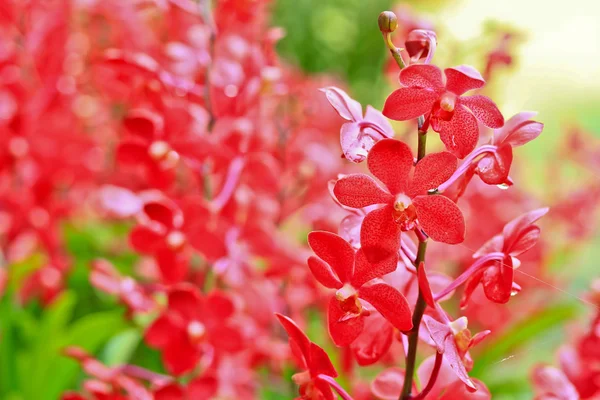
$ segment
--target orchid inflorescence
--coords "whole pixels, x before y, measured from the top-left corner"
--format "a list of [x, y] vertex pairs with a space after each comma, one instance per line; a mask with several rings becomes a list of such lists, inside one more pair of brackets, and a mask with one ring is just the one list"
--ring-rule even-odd
[[[518, 114], [505, 123], [503, 116], [492, 99], [480, 94], [464, 95], [485, 85], [485, 81], [477, 70], [468, 65], [446, 68], [443, 76], [440, 69], [431, 63], [437, 43], [436, 33], [425, 30], [412, 31], [407, 36], [406, 50], [395, 47], [389, 35], [398, 27], [394, 13], [384, 11], [379, 18], [379, 26], [388, 47], [400, 70], [400, 88], [388, 95], [382, 115], [396, 121], [417, 120], [418, 151], [416, 159], [408, 143], [393, 138], [388, 123], [377, 111], [370, 108], [364, 118], [360, 105], [337, 87], [324, 89], [328, 99], [340, 116], [349, 121], [341, 129], [342, 151], [348, 161], [359, 163], [365, 161], [372, 176], [359, 173], [342, 175], [332, 185], [332, 195], [341, 207], [360, 210], [360, 216], [342, 226], [341, 233], [353, 232], [352, 238], [321, 231], [309, 233], [309, 244], [316, 255], [309, 258], [308, 265], [315, 278], [324, 286], [336, 290], [329, 303], [327, 319], [330, 337], [337, 346], [350, 346], [354, 354], [367, 351], [354, 341], [373, 347], [376, 340], [386, 341], [386, 336], [374, 334], [371, 340], [360, 339], [373, 316], [377, 315], [397, 330], [405, 351], [405, 369], [394, 368], [380, 374], [373, 384], [373, 394], [384, 399], [461, 398], [488, 398], [489, 394], [483, 383], [467, 376], [474, 363], [468, 352], [491, 332], [484, 331], [472, 336], [465, 317], [452, 319], [440, 304], [460, 286], [466, 284], [460, 307], [467, 307], [472, 293], [481, 282], [488, 300], [504, 304], [522, 288], [514, 282], [514, 271], [521, 264], [517, 257], [534, 246], [540, 236], [540, 228], [534, 223], [549, 211], [546, 207], [531, 211], [511, 221], [475, 253], [473, 264], [438, 293], [433, 293], [427, 275], [425, 257], [428, 240], [457, 246], [465, 240], [466, 220], [457, 204], [475, 173], [489, 185], [513, 185], [509, 176], [513, 146], [524, 144], [541, 134], [543, 124], [530, 120], [531, 113]], [[419, 294], [414, 306], [409, 305], [405, 295], [385, 281], [390, 274], [414, 275]], [[429, 376], [421, 377], [422, 390], [418, 393], [413, 382], [418, 341], [434, 346], [436, 354], [423, 362], [420, 368], [431, 371]], [[428, 128], [439, 133], [446, 151], [426, 153]], [[384, 355], [391, 344], [377, 344], [378, 349], [365, 364], [375, 363]], [[491, 140], [477, 147], [481, 140], [480, 124], [495, 130]], [[331, 399], [329, 387], [319, 395]]]

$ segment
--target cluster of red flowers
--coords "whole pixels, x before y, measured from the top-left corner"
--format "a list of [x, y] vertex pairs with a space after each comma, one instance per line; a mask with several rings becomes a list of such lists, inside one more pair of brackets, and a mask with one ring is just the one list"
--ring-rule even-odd
[[[558, 351], [558, 356], [560, 368], [548, 365], [539, 365], [532, 371], [532, 379], [536, 392], [536, 399], [542, 400], [551, 399], [563, 400], [596, 399], [600, 394], [600, 313], [596, 309], [596, 314], [588, 331], [574, 342], [564, 346]], [[592, 291], [588, 297], [591, 304], [598, 309], [600, 302], [600, 281], [593, 281], [592, 286]]]
[[[548, 212], [518, 190], [500, 191], [514, 184], [510, 174], [514, 148], [535, 139], [544, 127], [527, 111], [506, 120], [489, 96], [466, 93], [481, 90], [486, 82], [475, 68], [463, 65], [442, 70], [431, 64], [437, 44], [434, 32], [422, 29], [406, 31], [406, 52], [394, 47], [389, 36], [398, 24], [390, 13], [383, 13], [379, 26], [400, 69], [400, 87], [389, 95], [382, 112], [362, 105], [335, 86], [321, 89], [318, 79], [305, 77], [279, 60], [273, 48], [284, 32], [268, 26], [268, 0], [220, 0], [212, 10], [209, 1], [176, 0], [96, 1], [48, 0], [0, 4], [0, 222], [1, 252], [9, 267], [0, 269], [2, 292], [14, 266], [36, 254], [38, 266], [18, 287], [21, 303], [36, 298], [49, 305], [63, 291], [73, 262], [65, 250], [60, 225], [88, 219], [128, 225], [128, 248], [139, 256], [133, 274], [127, 275], [101, 254], [90, 266], [89, 280], [95, 289], [118, 298], [131, 325], [142, 331], [145, 344], [161, 354], [164, 371], [154, 371], [134, 365], [106, 366], [82, 349], [69, 347], [64, 353], [78, 362], [88, 378], [63, 399], [255, 399], [263, 386], [280, 384], [287, 361], [294, 360], [299, 372], [291, 376], [304, 400], [354, 399], [490, 399], [485, 383], [467, 376], [474, 363], [468, 351], [491, 332], [486, 330], [471, 336], [466, 316], [453, 317], [443, 308], [464, 283], [461, 306], [473, 321], [488, 323], [481, 308], [506, 303], [522, 289], [513, 277], [523, 254], [535, 245], [541, 232], [535, 222]], [[311, 321], [322, 321], [307, 309], [325, 312], [327, 330], [336, 349], [321, 335], [322, 348], [305, 334]], [[406, 141], [397, 140], [389, 120], [418, 122]], [[339, 376], [328, 355], [338, 352], [340, 372], [352, 381], [353, 397], [334, 379]], [[372, 382], [365, 381], [355, 367], [376, 364], [386, 366]], [[438, 133], [445, 150], [431, 153], [425, 146], [436, 138], [430, 130]], [[315, 230], [297, 241], [286, 232], [300, 229]], [[459, 268], [456, 280], [439, 271], [449, 264]], [[419, 343], [429, 355], [417, 368], [416, 355]], [[360, 172], [363, 160], [371, 174]], [[410, 144], [418, 142], [416, 158]]]
[[[572, 327], [574, 332], [567, 338], [568, 342], [557, 351], [558, 367], [550, 365], [538, 365], [533, 369], [531, 376], [537, 399], [542, 400], [558, 399], [562, 400], [594, 399], [600, 397], [600, 281], [594, 280], [591, 285], [591, 289], [584, 301], [594, 313], [587, 330], [583, 333], [579, 327]], [[598, 179], [593, 179], [590, 183], [577, 189], [568, 195], [561, 194], [553, 210], [558, 220], [567, 222], [571, 241], [576, 242], [593, 235], [598, 225], [589, 217], [597, 212], [598, 204], [589, 197], [595, 197], [600, 189]], [[561, 147], [561, 159], [565, 162], [573, 162], [585, 172], [595, 177], [598, 169], [600, 157], [600, 147], [594, 142], [594, 138], [581, 129], [577, 128], [567, 131], [566, 139]]]

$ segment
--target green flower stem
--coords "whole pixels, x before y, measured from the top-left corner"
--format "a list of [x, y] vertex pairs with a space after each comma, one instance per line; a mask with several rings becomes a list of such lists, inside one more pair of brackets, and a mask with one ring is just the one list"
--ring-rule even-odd
[[[413, 377], [416, 365], [416, 357], [418, 342], [418, 336], [421, 320], [426, 307], [425, 301], [420, 290], [415, 307], [412, 320], [413, 324], [413, 329], [408, 334], [408, 351], [406, 359], [404, 383], [402, 391], [399, 400], [407, 400], [411, 399], [412, 393]], [[420, 241], [417, 254], [415, 261], [415, 265], [419, 268], [421, 263], [425, 261], [425, 254], [427, 245], [427, 241]]]
[[385, 33], [384, 36], [384, 40], [392, 56], [396, 62], [400, 69], [402, 69], [406, 67], [406, 66], [402, 58], [401, 53], [402, 49], [396, 47], [393, 43], [391, 39], [391, 34], [389, 33]]
[[[410, 400], [412, 396], [413, 376], [414, 376], [420, 324], [424, 312], [426, 308], [426, 303], [419, 287], [418, 298], [414, 309], [412, 321], [414, 326], [411, 331], [407, 334], [408, 338], [408, 349], [405, 366], [405, 374], [403, 388], [398, 400]], [[418, 140], [417, 163], [426, 155], [426, 147], [427, 131], [424, 127], [425, 123], [424, 119], [421, 115], [418, 120]], [[415, 265], [417, 269], [421, 267], [421, 263], [424, 262], [427, 245], [427, 239], [419, 241], [418, 251], [415, 260]]]
[[422, 115], [418, 120], [418, 152], [417, 157], [418, 161], [425, 157], [426, 150], [427, 130], [423, 129], [424, 123], [424, 118]]

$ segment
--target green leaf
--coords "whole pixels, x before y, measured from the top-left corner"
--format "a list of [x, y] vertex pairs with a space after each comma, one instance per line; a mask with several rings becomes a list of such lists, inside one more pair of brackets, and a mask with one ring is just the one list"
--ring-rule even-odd
[[0, 305], [0, 315], [3, 315], [0, 319], [0, 398], [7, 398], [9, 393], [17, 389], [17, 371], [15, 363], [16, 361], [16, 352], [17, 348], [13, 320], [15, 319], [13, 306], [6, 295]]
[[112, 337], [128, 327], [120, 310], [118, 310], [90, 314], [76, 321], [56, 343], [52, 351], [54, 359], [45, 372], [43, 384], [43, 396], [35, 399], [42, 399], [55, 400], [65, 390], [75, 386], [75, 380], [80, 368], [77, 363], [61, 355], [62, 349], [67, 346], [79, 346], [94, 354]]
[[555, 329], [562, 323], [575, 317], [580, 309], [579, 304], [569, 303], [552, 306], [534, 315], [531, 315], [515, 324], [500, 337], [491, 343], [487, 343], [485, 350], [474, 357], [476, 361], [473, 369], [469, 374], [477, 378], [485, 373], [485, 369], [491, 365], [497, 363], [507, 356], [510, 351], [518, 347], [523, 346], [532, 341], [544, 337], [546, 332], [550, 330]]
[[44, 385], [48, 374], [52, 369], [58, 355], [56, 352], [56, 344], [59, 338], [63, 336], [65, 328], [71, 317], [76, 301], [76, 294], [70, 291], [65, 291], [52, 305], [47, 308], [40, 325], [37, 336], [32, 344], [30, 352], [21, 356], [27, 359], [23, 363], [19, 371], [19, 380], [22, 391], [28, 399], [40, 399], [50, 398], [46, 395]]
[[141, 336], [137, 329], [132, 328], [125, 331], [112, 338], [105, 347], [101, 359], [108, 365], [112, 366], [127, 363], [131, 358], [141, 340]]

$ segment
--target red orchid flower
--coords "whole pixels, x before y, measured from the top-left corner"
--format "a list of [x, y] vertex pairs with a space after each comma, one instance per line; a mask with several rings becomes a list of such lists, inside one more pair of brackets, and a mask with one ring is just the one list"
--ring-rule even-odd
[[160, 269], [162, 280], [166, 283], [176, 283], [181, 281], [188, 272], [188, 255], [186, 251], [187, 236], [184, 232], [184, 215], [180, 208], [172, 201], [161, 194], [155, 196], [150, 192], [146, 196], [142, 211], [136, 215], [140, 223], [131, 231], [129, 238], [131, 245], [137, 252], [154, 256]]
[[179, 375], [191, 371], [205, 355], [209, 355], [214, 350], [227, 351], [231, 352], [239, 350], [243, 344], [241, 334], [228, 321], [235, 311], [233, 303], [228, 296], [219, 291], [213, 291], [204, 298], [197, 287], [192, 285], [183, 283], [173, 287], [167, 294], [168, 300], [167, 309], [150, 325], [145, 334], [145, 339], [149, 346], [161, 350], [167, 370], [174, 375]]
[[437, 366], [438, 370], [435, 381], [428, 391], [423, 390], [420, 394], [414, 397], [417, 400], [432, 400], [436, 399], [441, 400], [453, 400], [457, 399], [466, 400], [491, 400], [491, 395], [484, 383], [476, 379], [469, 378], [478, 390], [474, 391], [460, 380], [452, 368], [450, 362], [445, 358], [442, 359], [441, 364], [437, 365], [437, 354], [425, 359], [420, 365], [417, 372], [420, 381], [425, 385], [425, 382], [429, 382]]
[[130, 243], [135, 250], [140, 253], [154, 256], [160, 270], [163, 282], [169, 284], [180, 282], [188, 274], [190, 253], [191, 248], [188, 244], [203, 255], [208, 261], [215, 262], [228, 254], [225, 238], [230, 225], [225, 219], [211, 210], [211, 204], [207, 204], [200, 196], [189, 196], [176, 203], [159, 192], [149, 191], [139, 194], [143, 202], [143, 206], [136, 216], [139, 223], [130, 234]]
[[456, 193], [449, 197], [456, 198], [460, 197], [475, 174], [479, 175], [482, 181], [490, 185], [512, 185], [509, 175], [513, 157], [513, 148], [520, 146], [534, 139], [542, 133], [543, 124], [529, 119], [535, 116], [536, 112], [523, 112], [517, 114], [508, 120], [502, 128], [495, 129], [489, 143], [480, 147], [471, 153], [448, 181], [439, 186], [438, 191], [443, 192], [455, 182], [459, 182], [456, 188]]
[[[398, 399], [402, 389], [405, 375], [405, 371], [403, 369], [396, 367], [391, 367], [380, 372], [371, 383], [371, 392], [377, 399], [386, 400], [396, 400]], [[416, 386], [413, 380], [412, 391], [416, 391]]]
[[[582, 398], [592, 398], [595, 394], [600, 393], [600, 372], [597, 367], [598, 361], [598, 356], [594, 357], [593, 356], [600, 348], [600, 343], [593, 344], [592, 358], [588, 356], [590, 352], [589, 344], [585, 338], [580, 340], [576, 348], [572, 346], [565, 346], [561, 348], [558, 355], [561, 369], [569, 380], [573, 385]], [[596, 336], [594, 332], [598, 329], [595, 322], [592, 327], [592, 331], [587, 335], [588, 339], [591, 335]]]
[[299, 385], [300, 400], [334, 400], [335, 398], [331, 387], [333, 382], [336, 391], [342, 390], [333, 378], [337, 377], [338, 375], [327, 354], [321, 347], [311, 341], [294, 322], [294, 321], [287, 317], [276, 313], [276, 316], [283, 327], [289, 335], [290, 345], [293, 354], [304, 371], [296, 374], [291, 377], [295, 383]]
[[166, 384], [156, 386], [153, 391], [153, 400], [184, 400], [207, 399], [214, 398], [218, 389], [218, 380], [212, 376], [203, 376], [205, 375], [192, 379], [187, 385], [183, 386], [174, 382], [170, 382]]
[[108, 260], [99, 259], [92, 262], [92, 268], [89, 279], [92, 286], [109, 294], [118, 296], [120, 301], [127, 307], [129, 313], [138, 312], [147, 312], [153, 309], [156, 305], [151, 296], [147, 294], [143, 287], [134, 279], [130, 277], [122, 276]]
[[98, 189], [96, 202], [99, 209], [109, 216], [115, 218], [125, 218], [132, 217], [143, 210], [143, 201], [142, 196], [138, 196], [137, 194], [126, 188], [112, 185], [104, 185]]
[[575, 387], [569, 380], [562, 370], [551, 366], [537, 366], [532, 373], [532, 378], [536, 394], [534, 400], [577, 400], [581, 398]]
[[402, 121], [414, 119], [422, 115], [427, 115], [434, 131], [440, 133], [440, 137], [446, 148], [458, 157], [463, 158], [475, 148], [479, 139], [478, 120], [485, 125], [492, 128], [501, 128], [504, 123], [504, 119], [494, 102], [484, 95], [462, 96], [467, 91], [483, 87], [485, 82], [479, 73], [472, 67], [465, 65], [445, 69], [446, 82], [444, 83], [441, 70], [435, 65], [414, 64], [400, 71], [400, 82], [404, 87], [396, 90], [387, 99], [382, 113], [389, 118]]
[[33, 298], [39, 298], [43, 305], [48, 305], [58, 298], [59, 294], [63, 291], [68, 273], [70, 269], [70, 262], [63, 257], [55, 256], [45, 265], [26, 277], [26, 278], [21, 284], [18, 295], [19, 299], [22, 303], [26, 303]]
[[405, 47], [406, 51], [410, 57], [411, 64], [415, 64], [420, 62], [424, 64], [429, 64], [431, 61], [435, 52], [437, 44], [437, 36], [434, 31], [425, 29], [416, 29], [409, 32], [405, 41]]
[[467, 371], [472, 368], [473, 362], [468, 352], [469, 349], [483, 340], [491, 331], [483, 331], [472, 337], [470, 331], [467, 327], [468, 321], [466, 317], [461, 317], [456, 320], [451, 321], [446, 313], [434, 299], [423, 263], [418, 267], [418, 281], [420, 290], [427, 305], [435, 309], [437, 313], [438, 320], [428, 315], [423, 316], [423, 321], [426, 326], [439, 354], [442, 354], [458, 378], [472, 391], [477, 391], [477, 386], [469, 377]]
[[362, 249], [355, 252], [348, 242], [333, 233], [321, 231], [314, 231], [309, 234], [308, 241], [310, 246], [317, 256], [311, 256], [308, 260], [309, 267], [314, 276], [323, 286], [336, 290], [335, 295], [331, 297], [328, 310], [328, 320], [329, 332], [335, 344], [339, 346], [346, 346], [352, 343], [363, 331], [365, 322], [364, 317], [370, 314], [365, 308], [363, 301], [370, 303], [377, 310], [393, 325], [401, 331], [409, 331], [412, 327], [412, 319], [410, 308], [404, 296], [394, 288], [382, 281], [370, 282], [375, 278], [379, 278], [386, 274], [395, 270], [398, 256], [394, 253], [376, 263], [370, 263]]
[[368, 324], [366, 324], [361, 334], [349, 345], [359, 366], [363, 366], [372, 365], [381, 359], [388, 351], [393, 343], [395, 330], [393, 326], [378, 312], [372, 312], [369, 317]]
[[342, 126], [340, 134], [341, 145], [344, 156], [350, 161], [357, 163], [364, 161], [373, 145], [380, 139], [389, 138], [393, 137], [394, 133], [392, 126], [386, 118], [377, 110], [369, 105], [363, 118], [362, 106], [355, 100], [349, 97], [345, 92], [338, 88], [334, 87], [321, 88], [330, 103], [340, 116], [349, 122], [346, 123]]
[[520, 266], [520, 261], [517, 257], [533, 247], [536, 243], [540, 234], [540, 228], [534, 223], [548, 212], [548, 207], [531, 211], [516, 218], [504, 226], [502, 233], [495, 236], [483, 245], [473, 256], [479, 260], [484, 260], [472, 273], [466, 286], [460, 306], [465, 306], [479, 282], [483, 285], [484, 292], [487, 298], [498, 303], [506, 303], [515, 291], [514, 270]]
[[474, 336], [471, 336], [471, 332], [467, 327], [468, 321], [466, 317], [461, 317], [453, 321], [450, 320], [440, 306], [436, 304], [436, 308], [438, 312], [439, 321], [427, 315], [423, 317], [424, 322], [435, 344], [438, 353], [442, 353], [454, 372], [458, 377], [467, 387], [473, 391], [477, 390], [477, 387], [469, 377], [467, 371], [471, 369], [473, 362], [468, 353], [468, 350], [483, 340], [490, 332], [489, 330], [480, 332]]
[[[422, 392], [414, 396], [415, 399], [438, 400], [491, 400], [491, 395], [484, 383], [476, 379], [471, 379], [478, 391], [473, 392], [469, 391], [465, 385], [457, 378], [448, 361], [444, 359], [439, 367], [439, 371], [435, 383], [431, 389], [425, 396], [422, 396]], [[377, 399], [386, 400], [397, 400], [401, 392], [404, 380], [404, 370], [397, 367], [391, 367], [380, 372], [371, 384], [371, 392]], [[419, 367], [417, 373], [424, 387], [433, 373], [436, 355], [429, 357], [423, 361]], [[413, 381], [413, 394], [417, 391], [415, 383]]]
[[102, 78], [108, 80], [108, 84], [102, 85], [102, 89], [114, 96], [119, 95], [123, 96], [123, 92], [133, 91], [136, 97], [127, 97], [127, 101], [134, 103], [138, 101], [147, 100], [156, 105], [162, 105], [165, 99], [171, 94], [183, 94], [186, 98], [196, 101], [203, 99], [203, 92], [201, 87], [193, 81], [173, 74], [160, 67], [158, 61], [146, 53], [110, 48], [103, 52], [102, 60], [97, 64], [112, 73], [106, 76], [106, 72], [96, 79]]
[[154, 256], [160, 270], [163, 282], [170, 284], [180, 282], [188, 273], [189, 249], [188, 243], [212, 263], [228, 254], [225, 239], [229, 224], [214, 211], [212, 205], [199, 196], [188, 196], [177, 203], [160, 192], [153, 189], [136, 194], [126, 189], [106, 184], [99, 192], [98, 199], [102, 209], [110, 215], [123, 218], [135, 216], [138, 222], [130, 234], [129, 240], [132, 247], [139, 253]]
[[77, 347], [69, 347], [64, 350], [65, 355], [79, 362], [84, 372], [92, 377], [84, 382], [83, 386], [85, 395], [71, 392], [67, 392], [62, 396], [62, 400], [125, 400], [130, 399], [149, 400], [153, 400], [153, 396], [142, 383], [124, 373], [121, 367], [109, 367], [94, 358], [82, 349]]
[[144, 167], [150, 182], [157, 187], [166, 187], [174, 180], [174, 170], [182, 157], [191, 167], [196, 167], [209, 155], [208, 151], [210, 147], [200, 135], [190, 135], [193, 125], [193, 118], [188, 111], [181, 107], [171, 107], [160, 114], [144, 108], [132, 110], [123, 121], [124, 128], [127, 134], [116, 150], [117, 159], [121, 164]]
[[506, 183], [512, 160], [512, 148], [521, 146], [538, 137], [541, 133], [543, 129], [543, 124], [532, 120], [537, 113], [533, 112], [522, 112], [511, 117], [500, 129], [495, 129], [490, 142], [496, 148], [495, 152], [486, 154], [478, 161], [475, 172], [485, 183], [495, 185]]
[[343, 177], [335, 184], [333, 192], [339, 202], [344, 205], [355, 208], [360, 208], [382, 203], [384, 206], [372, 211], [365, 217], [361, 230], [361, 244], [369, 256], [373, 249], [382, 250], [396, 253], [400, 245], [399, 234], [401, 230], [406, 231], [419, 226], [434, 240], [452, 244], [460, 243], [464, 240], [465, 224], [463, 216], [457, 205], [445, 196], [427, 194], [429, 190], [436, 188], [450, 177], [456, 169], [457, 158], [448, 152], [431, 153], [417, 163], [410, 177], [414, 159], [411, 150], [405, 143], [392, 139], [384, 139], [373, 146], [367, 160], [369, 171], [386, 186], [387, 190], [382, 188], [369, 176], [362, 174], [354, 174]]

